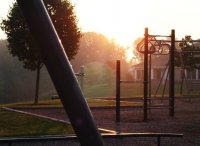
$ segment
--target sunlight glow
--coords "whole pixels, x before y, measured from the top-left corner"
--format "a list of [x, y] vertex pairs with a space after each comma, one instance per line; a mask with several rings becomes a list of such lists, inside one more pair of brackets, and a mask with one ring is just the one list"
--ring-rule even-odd
[[[8, 11], [10, 7], [9, 7], [13, 2], [13, 0], [4, 0], [0, 2], [0, 23], [2, 18], [6, 18]], [[0, 32], [0, 39], [5, 39], [6, 38], [5, 34], [1, 31]]]
[[[194, 15], [199, 13], [198, 5], [200, 2], [197, 0], [193, 0], [189, 1], [185, 0], [170, 0], [166, 1], [162, 0], [153, 0], [149, 1], [145, 0], [136, 1], [132, 0], [96, 0], [83, 0], [85, 1], [71, 0], [75, 5], [76, 10], [80, 25], [83, 31], [91, 31], [100, 32], [105, 34], [109, 37], [119, 38], [119, 42], [129, 42], [126, 38], [134, 40], [137, 37], [143, 35], [144, 27], [149, 27], [153, 32], [161, 34], [170, 33], [170, 29], [177, 29], [179, 34], [178, 35], [182, 34], [189, 33], [189, 31], [194, 34], [194, 26], [196, 29], [200, 22], [200, 21], [193, 16]], [[186, 18], [190, 18], [190, 21], [186, 21], [185, 17]]]
[[[200, 38], [200, 30], [200, 21], [197, 16], [200, 12], [199, 5], [200, 1], [196, 0], [167, 0], [169, 1], [163, 0], [106, 0], [85, 0], [81, 1], [77, 0], [71, 0], [75, 5], [77, 15], [79, 20], [79, 24], [83, 31], [92, 31], [104, 34], [109, 38], [114, 40], [123, 46], [128, 47], [133, 51], [133, 44], [134, 40], [138, 38], [143, 36], [145, 27], [149, 27], [150, 33], [153, 34], [160, 34], [167, 35], [171, 33], [171, 29], [176, 29], [176, 37], [181, 38], [188, 34], [192, 35], [193, 37]], [[129, 54], [131, 54], [129, 50]], [[191, 19], [184, 19], [189, 18]], [[196, 15], [196, 17], [193, 16]]]
[[[71, 1], [75, 7], [75, 11], [78, 19], [78, 23], [82, 31], [85, 32], [91, 31], [104, 34], [106, 36], [110, 39], [115, 40], [119, 44], [125, 47], [129, 46], [128, 47], [133, 50], [133, 44], [134, 40], [138, 38], [143, 36], [145, 27], [149, 27], [150, 34], [157, 34], [166, 35], [170, 34], [172, 28], [176, 30], [176, 38], [182, 39], [186, 35], [191, 35], [195, 39], [200, 39], [200, 19], [198, 19], [198, 14], [200, 14], [199, 6], [200, 2], [199, 0], [160, 0], [96, 0], [71, 0]], [[0, 18], [5, 17], [8, 11], [9, 5], [15, 0], [5, 0], [1, 1], [0, 10]], [[0, 38], [5, 38], [2, 32], [0, 32]]]

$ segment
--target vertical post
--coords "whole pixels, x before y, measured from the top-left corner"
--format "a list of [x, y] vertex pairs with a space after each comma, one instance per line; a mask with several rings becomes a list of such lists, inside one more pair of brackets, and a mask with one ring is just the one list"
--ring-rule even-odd
[[144, 33], [145, 37], [144, 35], [145, 39], [144, 58], [144, 121], [146, 121], [148, 117], [147, 112], [147, 106], [148, 90], [148, 28], [145, 28], [145, 35]]
[[149, 85], [148, 83], [149, 87], [149, 91], [148, 89], [149, 93], [148, 95], [149, 95], [148, 99], [149, 97], [148, 104], [151, 104], [151, 59], [152, 57], [150, 53], [149, 55]]
[[39, 50], [43, 58], [45, 64], [61, 100], [64, 108], [70, 120], [81, 146], [104, 146], [103, 141], [101, 136], [95, 124], [89, 108], [79, 86], [72, 68], [59, 38], [52, 23], [46, 10], [42, 0], [17, 0], [18, 4], [22, 11], [32, 34], [39, 48]]
[[84, 71], [85, 73], [84, 66], [81, 66], [80, 69], [80, 86], [82, 90], [83, 94], [84, 92], [84, 78], [85, 75]]
[[172, 117], [174, 117], [174, 74], [175, 76], [174, 69], [174, 61], [175, 45], [175, 30], [171, 30], [171, 46], [169, 60], [170, 64], [169, 62], [169, 106], [170, 104], [169, 109], [169, 115]]
[[160, 146], [161, 144], [161, 137], [159, 135], [157, 138], [157, 146]]
[[120, 122], [120, 60], [117, 60], [116, 65], [116, 122]]
[[38, 105], [36, 104], [38, 104], [39, 94], [39, 90], [40, 80], [40, 76], [41, 64], [39, 60], [37, 64], [36, 78], [36, 86], [35, 93], [34, 104]]

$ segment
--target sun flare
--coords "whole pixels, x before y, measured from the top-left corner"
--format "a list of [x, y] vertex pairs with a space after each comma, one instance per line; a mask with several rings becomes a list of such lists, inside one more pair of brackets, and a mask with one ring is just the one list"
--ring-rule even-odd
[[94, 31], [106, 35], [108, 38], [116, 40], [118, 43], [124, 46], [130, 46], [137, 37], [138, 36], [143, 35], [143, 29], [140, 30], [135, 26], [140, 25], [141, 27], [145, 27], [145, 24], [142, 22], [139, 23], [141, 24], [137, 24], [137, 18], [139, 18], [143, 15], [139, 9], [135, 4], [139, 5], [140, 1], [134, 2], [136, 1], [128, 0], [120, 0], [116, 1], [112, 0], [107, 0], [95, 1], [89, 0], [79, 1], [74, 0], [76, 10], [79, 21], [80, 23], [81, 21], [80, 27], [81, 27], [83, 31]]
[[[133, 44], [134, 40], [138, 38], [143, 36], [145, 27], [149, 27], [150, 34], [155, 34], [168, 35], [172, 29], [176, 29], [176, 38], [180, 39], [187, 35], [191, 35], [195, 40], [200, 38], [199, 28], [200, 24], [200, 20], [197, 19], [200, 12], [199, 6], [200, 2], [197, 0], [184, 1], [182, 0], [137, 0], [76, 0], [70, 0], [75, 7], [74, 8], [78, 20], [78, 24], [83, 32], [91, 31], [104, 34], [106, 36], [110, 39], [115, 40], [119, 44], [127, 48], [133, 49]], [[4, 18], [7, 14], [9, 7], [15, 0], [7, 0], [1, 2], [0, 9], [0, 18]], [[6, 38], [4, 33], [0, 30], [0, 38]], [[127, 54], [131, 54], [132, 50]]]

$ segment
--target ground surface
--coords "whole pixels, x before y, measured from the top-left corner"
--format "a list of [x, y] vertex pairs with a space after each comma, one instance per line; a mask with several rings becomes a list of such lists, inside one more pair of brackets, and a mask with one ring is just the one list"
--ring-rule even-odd
[[[175, 112], [175, 118], [170, 118], [168, 109], [156, 109], [149, 111], [148, 121], [146, 122], [143, 121], [143, 113], [142, 109], [134, 108], [125, 108], [121, 109], [121, 121], [119, 125], [115, 123], [115, 108], [91, 108], [92, 113], [94, 117], [96, 123], [98, 127], [115, 131], [128, 132], [134, 133], [143, 132], [159, 132], [166, 133], [164, 132], [171, 133], [183, 133], [185, 137], [181, 138], [162, 138], [161, 145], [172, 146], [200, 146], [200, 98], [195, 98], [190, 100], [185, 98], [177, 99], [175, 106], [176, 107]], [[59, 108], [49, 109], [23, 109], [25, 111], [58, 119], [63, 120], [69, 121], [63, 109]], [[131, 140], [128, 145], [132, 146], [135, 142], [136, 145], [140, 145], [140, 144]], [[156, 103], [163, 104], [167, 104], [162, 102], [158, 101]], [[151, 145], [147, 139], [147, 146]], [[120, 145], [125, 145], [124, 143]], [[141, 144], [142, 146], [145, 144]], [[143, 140], [145, 139], [140, 139]]]

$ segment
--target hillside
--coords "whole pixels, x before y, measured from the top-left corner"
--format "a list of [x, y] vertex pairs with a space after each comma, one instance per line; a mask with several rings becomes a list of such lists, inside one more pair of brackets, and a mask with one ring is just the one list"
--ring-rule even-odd
[[[115, 64], [117, 59], [121, 59], [123, 64], [121, 68], [122, 76], [123, 80], [124, 79], [130, 78], [130, 74], [128, 71], [128, 66], [124, 59], [124, 49], [109, 41], [104, 35], [88, 32], [83, 35], [80, 42], [80, 46], [79, 50], [74, 58], [71, 62], [72, 66], [76, 73], [80, 71], [80, 66], [84, 65], [84, 70], [85, 76], [83, 80], [84, 94], [87, 97], [112, 96], [114, 96], [115, 90], [114, 86], [115, 82]], [[10, 54], [6, 44], [7, 42], [4, 40], [0, 40], [0, 59], [1, 57], [0, 66], [0, 103], [5, 103], [21, 101], [33, 101], [34, 97], [35, 88], [36, 72], [27, 70], [23, 68], [23, 64], [19, 61], [17, 57], [14, 57]], [[50, 98], [54, 94], [56, 94], [56, 92], [45, 66], [41, 70], [40, 86], [39, 93], [39, 99]]]
[[[18, 61], [17, 57], [14, 57], [10, 54], [6, 45], [8, 43], [4, 40], [0, 40], [0, 59], [1, 57], [0, 66], [0, 103], [4, 103], [22, 101], [28, 101], [33, 100], [34, 96], [35, 88], [35, 84], [36, 72], [24, 69], [22, 63]], [[54, 88], [50, 78], [45, 68], [46, 67], [44, 67], [41, 72], [40, 96], [40, 97], [44, 97], [48, 96], [53, 89], [54, 91]]]

